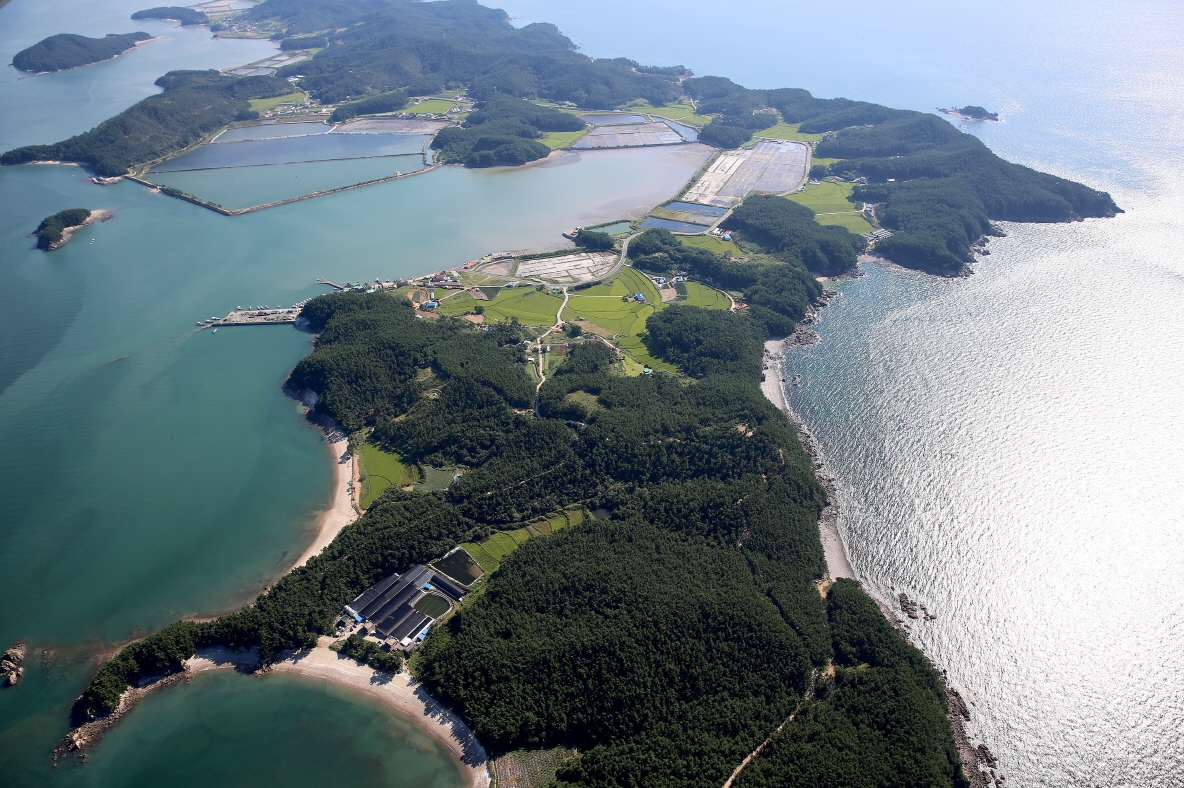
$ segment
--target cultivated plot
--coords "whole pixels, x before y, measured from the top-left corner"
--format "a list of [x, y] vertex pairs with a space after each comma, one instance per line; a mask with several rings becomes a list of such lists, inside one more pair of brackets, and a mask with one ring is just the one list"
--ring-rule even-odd
[[684, 141], [681, 135], [665, 123], [655, 122], [625, 125], [598, 126], [579, 139], [573, 147], [577, 149], [614, 148], [677, 144]]
[[596, 253], [581, 252], [558, 257], [542, 258], [520, 262], [516, 274], [521, 277], [531, 277], [564, 284], [573, 284], [586, 281], [590, 281], [606, 274], [618, 261], [618, 255], [611, 253]]
[[684, 196], [685, 201], [725, 207], [735, 205], [751, 192], [783, 192], [793, 188], [805, 177], [808, 160], [808, 147], [799, 142], [763, 140], [753, 149], [728, 152], [721, 155]]

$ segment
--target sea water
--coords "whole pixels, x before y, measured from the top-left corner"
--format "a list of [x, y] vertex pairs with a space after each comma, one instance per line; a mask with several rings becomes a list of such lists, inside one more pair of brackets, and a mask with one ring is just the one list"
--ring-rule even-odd
[[1184, 319], [1184, 265], [1177, 251], [1183, 233], [1184, 127], [1184, 15], [1176, 2], [876, 2], [805, 3], [740, 0], [722, 9], [704, 0], [564, 2], [513, 0], [503, 4], [519, 24], [549, 20], [596, 57], [626, 56], [728, 77], [751, 88], [802, 87], [822, 97], [842, 96], [923, 111], [975, 103], [1001, 113], [1002, 123], [955, 122], [1010, 159], [1112, 192], [1125, 215], [1065, 225], [1008, 225], [968, 279], [948, 280], [872, 265], [824, 313], [818, 344], [789, 355], [788, 393], [840, 479], [843, 531], [855, 570], [873, 593], [891, 605], [902, 591], [937, 614], [937, 620], [910, 622], [911, 635], [971, 703], [970, 732], [994, 752], [1010, 786], [1178, 786], [1184, 763], [1184, 586]]
[[[560, 234], [568, 227], [634, 217], [672, 196], [710, 155], [704, 146], [570, 154], [520, 169], [467, 170], [456, 167], [230, 219], [127, 181], [109, 187], [94, 186], [79, 167], [38, 165], [0, 169], [0, 392], [0, 600], [0, 645], [24, 638], [31, 645], [24, 683], [0, 693], [0, 775], [25, 786], [51, 779], [50, 750], [68, 728], [70, 707], [104, 653], [183, 616], [210, 615], [239, 607], [285, 572], [312, 539], [314, 522], [330, 495], [330, 460], [323, 440], [280, 389], [287, 373], [310, 349], [310, 335], [285, 326], [196, 331], [196, 323], [243, 305], [288, 305], [329, 290], [316, 280], [373, 280], [427, 273], [501, 250], [542, 251], [567, 244]], [[37, 250], [30, 232], [49, 214], [74, 206], [108, 210], [112, 219], [81, 228], [68, 244], [50, 254]], [[333, 733], [312, 723], [286, 729], [273, 745], [295, 758], [323, 752]], [[188, 700], [145, 706], [148, 730], [177, 730], [196, 713]], [[139, 785], [180, 782], [195, 762], [171, 756], [154, 760]], [[95, 764], [110, 763], [108, 776], [145, 762], [117, 737]], [[264, 724], [269, 708], [230, 692], [222, 701], [234, 716]], [[210, 746], [202, 751], [220, 768], [251, 773], [243, 751]], [[446, 786], [461, 780], [447, 757], [426, 754]], [[238, 169], [258, 173], [253, 183], [267, 188], [278, 166]], [[392, 144], [399, 138], [378, 135], [356, 143], [364, 148]], [[21, 1], [0, 8], [0, 31], [9, 32], [6, 17]], [[23, 119], [14, 111], [1, 124], [7, 134]], [[91, 67], [97, 72], [137, 61], [119, 59]], [[0, 56], [19, 49], [0, 34]], [[392, 761], [412, 753], [393, 745]]]
[[[738, 1], [724, 14], [707, 2], [516, 2], [507, 5], [517, 22], [553, 21], [595, 57], [624, 55], [728, 76], [754, 87], [795, 86], [916, 109], [976, 102], [1003, 113], [1004, 123], [966, 125], [1004, 156], [1112, 191], [1127, 215], [1072, 225], [1011, 227], [969, 280], [947, 281], [879, 267], [846, 285], [819, 328], [822, 341], [792, 361], [803, 383], [789, 392], [843, 480], [844, 530], [859, 575], [884, 600], [903, 590], [939, 614], [913, 635], [972, 702], [971, 730], [994, 750], [1012, 786], [1172, 785], [1182, 766], [1180, 523], [1181, 263], [1170, 252], [1180, 233], [1180, 14], [1173, 3], [995, 3], [990, 9], [938, 3], [816, 5]], [[183, 615], [230, 609], [282, 571], [310, 538], [308, 526], [329, 492], [324, 446], [278, 389], [284, 375], [308, 349], [308, 336], [277, 326], [189, 334], [195, 321], [247, 303], [286, 304], [318, 292], [317, 276], [354, 280], [435, 270], [493, 250], [546, 247], [566, 227], [610, 220], [667, 200], [699, 165], [672, 149], [590, 152], [515, 171], [445, 171], [229, 220], [126, 183], [105, 189], [88, 185], [76, 167], [0, 169], [0, 502], [0, 640], [31, 639], [25, 685], [0, 693], [0, 773], [21, 785], [49, 781], [48, 753], [101, 650]], [[190, 54], [135, 70], [163, 41], [87, 69], [8, 83], [0, 147], [51, 141], [85, 129], [153, 91], [151, 82], [168, 68], [229, 66], [264, 57], [274, 43], [213, 41], [196, 27]], [[127, 742], [154, 729], [202, 737], [198, 703], [225, 704], [230, 718], [265, 727], [272, 707], [233, 690], [255, 679], [224, 673], [147, 699], [93, 755], [103, 774], [146, 774], [142, 784], [180, 783], [197, 765], [251, 767], [249, 756], [224, 739], [154, 762]], [[58, 2], [15, 0], [0, 10], [0, 57], [58, 31], [99, 35], [172, 23], [120, 22], [141, 4]], [[26, 235], [44, 215], [73, 205], [114, 208], [114, 220], [86, 228], [66, 247], [47, 256]], [[319, 750], [333, 727], [309, 718], [263, 746], [273, 760]], [[348, 732], [364, 729], [365, 702], [334, 720]], [[91, 81], [41, 101], [38, 90], [79, 76]]]

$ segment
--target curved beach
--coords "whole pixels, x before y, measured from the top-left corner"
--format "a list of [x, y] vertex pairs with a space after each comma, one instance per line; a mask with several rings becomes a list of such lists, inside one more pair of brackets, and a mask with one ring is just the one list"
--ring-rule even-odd
[[353, 497], [353, 490], [358, 489], [357, 462], [348, 450], [348, 437], [334, 426], [325, 428], [328, 451], [333, 460], [333, 492], [330, 504], [319, 516], [314, 527], [316, 534], [312, 542], [299, 557], [292, 568], [303, 566], [310, 558], [319, 553], [348, 525], [354, 522], [359, 516]]

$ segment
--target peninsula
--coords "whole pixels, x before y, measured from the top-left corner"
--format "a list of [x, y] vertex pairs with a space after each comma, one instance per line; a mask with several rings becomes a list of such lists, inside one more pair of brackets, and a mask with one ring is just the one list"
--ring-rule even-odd
[[[229, 648], [271, 667], [349, 659], [388, 673], [406, 667], [496, 757], [540, 749], [579, 753], [555, 765], [555, 786], [639, 785], [786, 788], [813, 785], [981, 786], [982, 777], [959, 751], [943, 678], [891, 624], [841, 561], [832, 572], [818, 527], [832, 501], [791, 421], [768, 397], [766, 342], [798, 334], [829, 296], [815, 276], [849, 273], [868, 249], [896, 263], [943, 275], [958, 275], [997, 221], [1067, 221], [1119, 212], [1110, 195], [1000, 159], [978, 140], [936, 116], [847, 99], [820, 99], [801, 89], [751, 90], [720, 77], [691, 78], [684, 69], [585, 57], [552, 25], [511, 26], [504, 12], [464, 0], [371, 3], [265, 0], [242, 15], [283, 26], [284, 40], [322, 38], [316, 57], [265, 76], [232, 77], [212, 72], [171, 72], [157, 81], [164, 91], [69, 141], [6, 152], [3, 165], [51, 159], [84, 161], [102, 175], [117, 175], [174, 154], [251, 113], [248, 99], [286, 95], [294, 82], [342, 120], [402, 110], [411, 97], [463, 91], [476, 105], [430, 143], [440, 160], [472, 167], [519, 165], [549, 156], [556, 135], [583, 133], [582, 109], [661, 112], [687, 106], [702, 120], [698, 139], [718, 149], [666, 215], [712, 217], [695, 235], [631, 226], [618, 234], [585, 227], [571, 233], [582, 249], [513, 259], [491, 254], [466, 280], [457, 270], [410, 283], [345, 289], [304, 303], [299, 320], [318, 335], [314, 350], [291, 371], [288, 386], [348, 436], [349, 448], [385, 472], [387, 487], [365, 495], [365, 513], [243, 609], [204, 622], [180, 621], [125, 647], [101, 666], [74, 707], [75, 724], [100, 725], [126, 711], [130, 689], [181, 672], [199, 650]], [[809, 171], [850, 209], [881, 225], [874, 233], [823, 223], [799, 187]], [[731, 175], [756, 160], [800, 168], [788, 187], [724, 191]], [[462, 590], [448, 598], [427, 594], [439, 576]], [[436, 600], [410, 613], [398, 606], [420, 596]], [[391, 588], [409, 596], [365, 607]]]
[[60, 34], [48, 37], [34, 45], [18, 52], [13, 58], [12, 65], [19, 70], [36, 73], [52, 72], [70, 69], [111, 59], [133, 48], [139, 43], [153, 37], [144, 31], [125, 34], [109, 34], [103, 38], [93, 38], [72, 34]]

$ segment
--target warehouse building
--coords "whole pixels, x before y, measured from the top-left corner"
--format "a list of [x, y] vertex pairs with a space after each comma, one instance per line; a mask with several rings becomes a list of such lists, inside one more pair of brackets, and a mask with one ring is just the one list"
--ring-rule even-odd
[[394, 574], [378, 582], [344, 608], [345, 614], [357, 622], [371, 622], [378, 637], [395, 640], [405, 649], [426, 633], [431, 624], [449, 611], [453, 603], [463, 598], [464, 592], [457, 584], [431, 569], [418, 565], [401, 575]]

